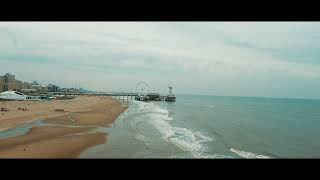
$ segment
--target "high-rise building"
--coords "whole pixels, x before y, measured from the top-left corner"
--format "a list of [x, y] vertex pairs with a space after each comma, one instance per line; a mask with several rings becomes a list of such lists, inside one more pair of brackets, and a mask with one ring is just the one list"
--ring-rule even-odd
[[0, 76], [0, 92], [3, 92], [4, 90], [4, 82], [5, 84], [4, 80], [4, 76]]
[[5, 80], [6, 83], [10, 83], [14, 82], [15, 78], [15, 75], [11, 75], [10, 73], [6, 73], [4, 76]]
[[3, 76], [0, 76], [0, 92], [7, 91], [26, 89], [28, 89], [32, 87], [31, 84], [17, 80], [15, 79], [15, 75], [9, 74], [11, 73], [7, 73]]
[[17, 88], [16, 87], [14, 80], [15, 82], [15, 76], [8, 73], [7, 73], [0, 79], [3, 79], [3, 83], [2, 90], [3, 91], [13, 90]]

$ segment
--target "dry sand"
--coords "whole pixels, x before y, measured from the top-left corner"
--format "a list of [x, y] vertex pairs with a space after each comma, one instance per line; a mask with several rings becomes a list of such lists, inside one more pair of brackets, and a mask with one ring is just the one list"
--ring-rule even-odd
[[[0, 102], [1, 106], [11, 110], [7, 112], [1, 112], [0, 117], [0, 131], [3, 130], [13, 128], [21, 124], [36, 120], [43, 119], [52, 126], [37, 127], [33, 127], [27, 134], [11, 138], [0, 140], [0, 158], [71, 158], [78, 157], [83, 151], [92, 146], [106, 142], [106, 133], [87, 133], [94, 126], [106, 126], [114, 122], [116, 119], [127, 107], [122, 105], [118, 102], [108, 97], [87, 97], [83, 96], [70, 100], [57, 100], [46, 102], [38, 102], [16, 101]], [[60, 125], [81, 125], [83, 127], [69, 127]], [[19, 107], [29, 109], [26, 111], [18, 110]], [[54, 109], [63, 109], [63, 112], [58, 112]], [[53, 125], [59, 125], [58, 127]]]
[[96, 103], [91, 105], [92, 106], [83, 107], [80, 111], [79, 109], [75, 109], [71, 111], [67, 114], [62, 113], [60, 116], [55, 116], [48, 118], [47, 117], [45, 122], [46, 122], [50, 124], [69, 125], [75, 125], [98, 126], [106, 126], [114, 122], [117, 117], [124, 111], [126, 110], [126, 107], [122, 106], [119, 102], [104, 98], [106, 99], [100, 99], [96, 100]]

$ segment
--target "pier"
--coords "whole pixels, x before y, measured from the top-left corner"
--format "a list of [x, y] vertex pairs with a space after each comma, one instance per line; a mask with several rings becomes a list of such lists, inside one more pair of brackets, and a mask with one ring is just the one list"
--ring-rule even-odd
[[[136, 92], [108, 92], [110, 93], [104, 92], [90, 92], [86, 93], [80, 92], [64, 92], [66, 91], [60, 92], [50, 92], [46, 94], [41, 94], [42, 97], [43, 96], [58, 96], [59, 99], [69, 99], [76, 96], [109, 96], [117, 100], [127, 101], [131, 100], [144, 101], [161, 101], [174, 102], [176, 101], [176, 97], [172, 93], [172, 88], [173, 87], [169, 86], [169, 94], [167, 95], [161, 95], [158, 93], [149, 93], [149, 86], [145, 82], [142, 82], [138, 83], [136, 88]], [[25, 94], [31, 95], [35, 95], [35, 94], [31, 93], [27, 93]], [[41, 95], [37, 94], [39, 96]]]
[[175, 102], [175, 96], [171, 96], [159, 95], [159, 96], [152, 94], [143, 95], [136, 93], [81, 93], [63, 92], [53, 92], [52, 95], [56, 95], [73, 96], [109, 96], [117, 100], [129, 101], [129, 100], [148, 101], [162, 101]]
[[146, 87], [139, 87], [142, 86], [147, 86], [146, 84], [142, 83], [138, 83], [137, 90], [137, 92], [117, 92], [109, 93], [99, 92], [85, 93], [65, 92], [52, 92], [51, 94], [54, 96], [58, 95], [67, 97], [74, 96], [84, 95], [85, 96], [110, 96], [117, 100], [130, 101], [128, 100], [147, 101], [161, 101], [174, 102], [176, 101], [176, 97], [172, 93], [172, 88], [173, 87], [169, 86], [169, 95], [161, 95], [157, 93], [148, 93], [148, 91], [146, 91]]

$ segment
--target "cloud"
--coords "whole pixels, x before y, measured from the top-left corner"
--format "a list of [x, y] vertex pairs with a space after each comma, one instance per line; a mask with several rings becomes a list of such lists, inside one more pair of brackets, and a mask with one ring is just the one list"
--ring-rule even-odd
[[[101, 90], [114, 90], [112, 84], [129, 89], [136, 82], [140, 80], [156, 81], [153, 86], [157, 88], [165, 87], [170, 83], [179, 85], [185, 92], [189, 91], [195, 93], [200, 90], [194, 86], [202, 86], [202, 93], [208, 89], [214, 89], [218, 92], [222, 92], [226, 87], [235, 89], [224, 91], [233, 94], [238, 94], [246, 83], [245, 79], [249, 79], [254, 76], [258, 79], [252, 86], [259, 90], [259, 79], [269, 83], [271, 89], [278, 79], [296, 80], [308, 82], [320, 79], [320, 66], [317, 60], [319, 56], [317, 49], [320, 41], [318, 33], [320, 29], [319, 23], [312, 23], [258, 22], [254, 23], [238, 22], [119, 22], [1, 22], [0, 27], [0, 60], [1, 64], [0, 70], [13, 69], [8, 62], [28, 64], [29, 68], [36, 67], [43, 70], [30, 72], [29, 76], [35, 78], [42, 77], [44, 82], [46, 77], [52, 80], [59, 79], [60, 83], [83, 84]], [[227, 81], [238, 81], [232, 87], [223, 83]], [[60, 76], [50, 74], [53, 69], [61, 71]], [[129, 85], [123, 85], [117, 81], [130, 81]], [[242, 95], [257, 94], [254, 90]], [[292, 96], [304, 96], [300, 92]], [[104, 79], [110, 83], [101, 84]], [[316, 92], [309, 96], [318, 96]], [[192, 79], [197, 79], [192, 84]], [[64, 74], [70, 74], [66, 78]], [[271, 94], [276, 96], [277, 92]], [[269, 77], [267, 82], [265, 77]], [[214, 86], [219, 83], [219, 87]]]

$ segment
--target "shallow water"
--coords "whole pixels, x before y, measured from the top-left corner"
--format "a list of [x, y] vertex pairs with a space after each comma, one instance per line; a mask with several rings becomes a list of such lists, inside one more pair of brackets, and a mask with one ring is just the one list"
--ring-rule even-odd
[[3, 131], [0, 132], [0, 140], [3, 139], [14, 137], [21, 135], [23, 135], [29, 132], [31, 128], [36, 126], [40, 126], [44, 125], [43, 120], [36, 120], [31, 122], [22, 124], [14, 128]]

